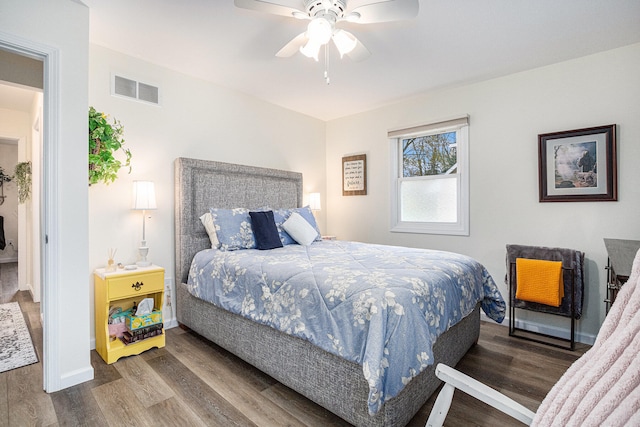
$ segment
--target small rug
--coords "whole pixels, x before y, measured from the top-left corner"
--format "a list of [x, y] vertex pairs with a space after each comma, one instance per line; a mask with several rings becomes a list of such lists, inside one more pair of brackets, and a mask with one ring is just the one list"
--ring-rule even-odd
[[0, 372], [3, 372], [38, 362], [38, 361], [30, 335], [18, 302], [12, 302], [4, 304], [0, 304]]

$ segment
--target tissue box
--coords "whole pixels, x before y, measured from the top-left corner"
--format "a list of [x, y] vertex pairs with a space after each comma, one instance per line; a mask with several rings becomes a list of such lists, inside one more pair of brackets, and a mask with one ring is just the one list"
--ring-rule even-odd
[[145, 315], [137, 316], [132, 314], [125, 316], [125, 322], [126, 326], [129, 331], [133, 331], [150, 326], [161, 323], [163, 322], [161, 310], [155, 310], [150, 313]]

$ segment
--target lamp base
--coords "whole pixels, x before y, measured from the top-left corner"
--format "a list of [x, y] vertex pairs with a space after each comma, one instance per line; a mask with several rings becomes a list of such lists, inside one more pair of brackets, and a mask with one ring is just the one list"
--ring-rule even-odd
[[146, 241], [142, 241], [140, 247], [138, 248], [140, 260], [136, 262], [136, 265], [140, 267], [147, 267], [151, 265], [151, 262], [147, 260], [147, 255], [149, 251], [149, 249], [146, 245]]

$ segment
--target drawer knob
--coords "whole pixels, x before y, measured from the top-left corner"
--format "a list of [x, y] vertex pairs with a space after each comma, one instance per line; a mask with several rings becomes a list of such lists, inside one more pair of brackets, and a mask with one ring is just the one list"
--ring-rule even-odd
[[132, 285], [131, 287], [137, 291], [141, 290], [141, 289], [144, 284], [143, 282], [137, 282], [133, 284]]

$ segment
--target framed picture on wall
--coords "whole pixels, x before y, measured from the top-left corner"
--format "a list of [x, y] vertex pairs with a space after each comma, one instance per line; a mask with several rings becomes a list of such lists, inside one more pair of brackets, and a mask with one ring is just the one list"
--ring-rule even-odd
[[538, 135], [539, 167], [539, 202], [601, 201], [617, 201], [616, 124], [604, 126], [542, 134]]
[[366, 158], [366, 154], [342, 157], [343, 196], [362, 195], [367, 195], [367, 179]]

